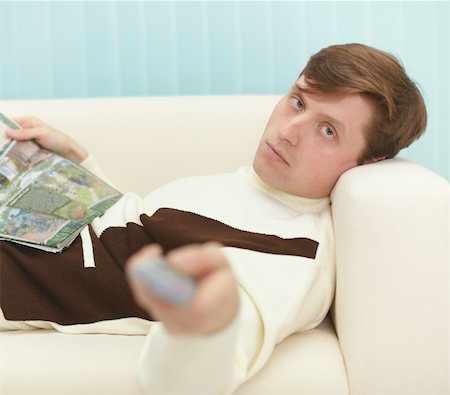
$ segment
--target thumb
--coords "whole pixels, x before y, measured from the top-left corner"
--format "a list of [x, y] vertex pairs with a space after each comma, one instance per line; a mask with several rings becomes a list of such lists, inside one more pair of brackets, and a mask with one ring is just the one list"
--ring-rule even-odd
[[157, 244], [151, 244], [145, 246], [129, 258], [125, 265], [127, 271], [130, 271], [131, 267], [142, 263], [142, 261], [154, 258], [154, 257], [162, 255], [163, 250], [161, 246]]

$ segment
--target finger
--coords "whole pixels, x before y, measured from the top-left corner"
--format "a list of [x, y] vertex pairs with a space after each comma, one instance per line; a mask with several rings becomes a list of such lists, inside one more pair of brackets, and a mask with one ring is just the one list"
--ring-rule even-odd
[[45, 129], [41, 127], [37, 127], [35, 128], [16, 129], [12, 129], [10, 128], [6, 129], [6, 135], [9, 137], [20, 141], [34, 139], [39, 139], [45, 136]]
[[229, 300], [230, 292], [235, 292], [236, 286], [236, 282], [232, 273], [231, 270], [225, 268], [221, 268], [208, 276], [206, 281], [199, 282], [199, 284], [196, 297], [197, 301], [201, 301], [201, 310], [208, 311], [215, 306], [225, 304], [225, 298]]
[[220, 251], [221, 244], [214, 242], [210, 242], [202, 245], [191, 245], [179, 248], [168, 253], [166, 257], [167, 262], [179, 270], [189, 275], [196, 277], [203, 277], [222, 266], [226, 266], [227, 262], [224, 255]]

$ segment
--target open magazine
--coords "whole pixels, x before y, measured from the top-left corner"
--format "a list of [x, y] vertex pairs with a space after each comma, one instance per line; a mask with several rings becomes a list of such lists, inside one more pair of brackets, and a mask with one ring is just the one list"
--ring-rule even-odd
[[21, 127], [15, 123], [0, 112], [0, 240], [6, 240], [53, 252], [60, 252], [72, 243], [84, 227], [96, 217], [101, 215], [121, 198], [121, 193], [82, 167], [52, 152], [42, 148], [34, 141], [21, 142], [5, 139], [4, 129]]

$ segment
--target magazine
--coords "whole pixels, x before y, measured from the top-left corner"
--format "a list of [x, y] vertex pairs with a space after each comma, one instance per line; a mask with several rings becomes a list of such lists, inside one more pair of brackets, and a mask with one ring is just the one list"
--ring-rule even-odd
[[30, 140], [22, 142], [6, 139], [4, 132], [6, 128], [21, 128], [15, 123], [0, 112], [0, 240], [6, 240], [52, 252], [60, 252], [71, 244], [86, 225], [96, 217], [103, 215], [105, 211], [120, 199], [121, 193], [79, 165], [39, 146], [35, 141]]

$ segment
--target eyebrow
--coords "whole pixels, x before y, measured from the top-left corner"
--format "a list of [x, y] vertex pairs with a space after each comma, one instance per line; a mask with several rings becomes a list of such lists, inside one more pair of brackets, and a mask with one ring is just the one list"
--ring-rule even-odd
[[[319, 114], [329, 122], [336, 126], [337, 130], [338, 129], [339, 133], [344, 132], [345, 134], [345, 130], [346, 128], [344, 122], [343, 122], [336, 118], [328, 114], [320, 112]], [[293, 89], [303, 96], [311, 95], [311, 94], [305, 91], [305, 90], [295, 83], [293, 86]]]

